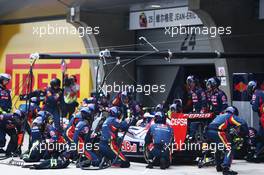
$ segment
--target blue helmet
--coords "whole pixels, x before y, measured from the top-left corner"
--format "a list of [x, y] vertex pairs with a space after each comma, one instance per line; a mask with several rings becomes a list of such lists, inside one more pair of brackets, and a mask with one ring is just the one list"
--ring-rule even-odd
[[81, 115], [83, 119], [90, 119], [92, 116], [91, 109], [90, 111], [89, 107], [82, 107], [80, 111]]
[[81, 111], [79, 112], [88, 113], [90, 112], [89, 107], [83, 107], [79, 110]]
[[83, 102], [87, 104], [93, 103], [97, 103], [95, 102], [97, 101], [95, 97], [91, 97], [87, 98], [85, 98], [84, 97]]
[[14, 111], [13, 115], [15, 115], [19, 117], [20, 118], [24, 117], [25, 115], [18, 109]]
[[232, 114], [238, 116], [239, 114], [239, 113], [238, 109], [234, 106], [230, 106], [226, 108], [225, 111], [227, 113]]
[[115, 106], [114, 106], [110, 108], [109, 111], [110, 115], [117, 118], [120, 116], [121, 112], [119, 107]]
[[91, 103], [87, 105], [88, 109], [92, 112], [95, 111], [96, 107], [94, 103]]
[[46, 112], [48, 111], [40, 111], [37, 113], [37, 117], [38, 116], [42, 117], [43, 120], [46, 116]]
[[25, 104], [21, 104], [21, 106], [20, 104], [18, 109], [25, 114], [29, 111], [27, 111], [28, 107], [26, 106], [29, 106]]
[[41, 117], [43, 121], [45, 121], [49, 123], [52, 123], [53, 121], [53, 115], [47, 111], [40, 111], [37, 113], [37, 117]]
[[36, 109], [38, 112], [40, 108], [39, 107], [39, 106], [34, 103], [30, 103], [30, 107], [29, 108], [29, 104], [23, 104], [19, 105], [18, 109], [23, 113], [26, 114], [28, 113], [28, 109], [30, 113], [31, 112], [32, 112]]

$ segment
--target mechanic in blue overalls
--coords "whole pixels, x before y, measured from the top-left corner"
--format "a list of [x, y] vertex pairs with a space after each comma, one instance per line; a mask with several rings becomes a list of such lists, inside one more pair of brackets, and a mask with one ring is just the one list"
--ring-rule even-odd
[[0, 121], [4, 127], [5, 128], [1, 128], [2, 131], [1, 131], [4, 136], [7, 134], [9, 135], [10, 139], [6, 149], [6, 156], [12, 156], [10, 155], [17, 156], [18, 156], [19, 152], [17, 152], [18, 148], [19, 139], [18, 136], [21, 131], [25, 116], [20, 110], [15, 110], [15, 112], [13, 113], [4, 114], [0, 114]]
[[[11, 94], [10, 96], [11, 91], [6, 87], [10, 80], [11, 80], [11, 76], [10, 75], [5, 73], [1, 73], [0, 76], [0, 114], [8, 113], [11, 111], [12, 105]], [[5, 150], [4, 152], [3, 147], [5, 147], [6, 141], [5, 137], [5, 133], [4, 128], [5, 128], [4, 123], [0, 121], [0, 153], [5, 153]]]
[[[197, 78], [192, 75], [189, 75], [186, 80], [186, 84], [188, 85], [189, 91], [189, 98], [192, 103], [192, 113], [205, 113], [206, 111], [207, 103], [207, 99], [205, 91], [200, 87], [199, 86], [199, 82], [198, 78]], [[192, 140], [194, 137], [195, 133], [197, 130], [200, 123], [201, 122], [191, 122], [190, 125], [189, 134], [189, 138], [187, 139]]]
[[207, 91], [207, 95], [209, 107], [209, 111], [213, 112], [216, 115], [218, 115], [225, 110], [228, 106], [227, 96], [226, 96], [225, 92], [220, 89], [219, 88], [220, 84], [221, 84], [219, 79], [216, 77], [211, 77], [213, 78], [209, 78], [206, 83]]
[[[246, 137], [248, 136], [248, 127], [246, 122], [242, 119], [238, 117], [239, 114], [237, 108], [233, 106], [231, 106], [226, 109], [224, 114], [219, 115], [209, 124], [207, 134], [207, 138], [210, 143], [216, 143], [218, 148], [215, 155], [216, 161], [216, 168], [217, 172], [223, 172], [223, 175], [235, 175], [238, 173], [237, 172], [230, 170], [231, 165], [233, 156], [233, 150], [232, 137], [230, 133], [231, 129], [235, 129], [239, 134], [239, 136]], [[224, 151], [224, 160], [222, 160], [221, 155], [222, 151]], [[223, 150], [220, 150], [221, 147], [220, 144], [223, 144], [224, 148]]]
[[145, 138], [145, 143], [149, 152], [148, 159], [148, 164], [146, 168], [153, 168], [153, 163], [155, 159], [159, 159], [160, 161], [160, 167], [161, 169], [165, 169], [169, 167], [170, 166], [171, 158], [171, 151], [170, 149], [172, 145], [171, 144], [173, 136], [173, 132], [171, 127], [170, 126], [166, 124], [166, 117], [160, 112], [156, 112], [154, 120], [155, 120], [155, 124], [152, 125], [148, 131]]
[[44, 102], [44, 106], [43, 110], [45, 110], [52, 114], [53, 116], [54, 121], [56, 129], [58, 129], [60, 132], [62, 129], [60, 124], [61, 120], [60, 122], [62, 116], [61, 115], [61, 106], [63, 97], [62, 96], [62, 89], [60, 88], [61, 82], [58, 78], [55, 78], [51, 80], [50, 85], [45, 91], [46, 97]]
[[[126, 168], [130, 167], [130, 163], [129, 161], [124, 155], [121, 151], [120, 145], [121, 147], [120, 141], [118, 141], [118, 132], [128, 130], [129, 125], [130, 121], [128, 119], [123, 121], [120, 121], [121, 111], [119, 107], [115, 106], [110, 108], [109, 113], [110, 113], [106, 120], [105, 121], [102, 126], [102, 133], [99, 145], [99, 150], [101, 155], [109, 160], [111, 160], [113, 165], [114, 164], [122, 168]], [[116, 160], [116, 162], [112, 161]]]
[[[255, 81], [251, 81], [248, 83], [247, 90], [250, 96], [252, 96], [250, 103], [252, 106], [253, 111], [257, 112], [259, 116], [259, 123], [258, 138], [257, 136], [258, 140], [256, 147], [256, 152], [254, 155], [254, 159], [257, 160], [258, 160], [259, 155], [263, 152], [264, 144], [264, 90], [260, 88], [258, 90], [257, 87], [257, 82]], [[264, 86], [263, 84], [262, 86]]]

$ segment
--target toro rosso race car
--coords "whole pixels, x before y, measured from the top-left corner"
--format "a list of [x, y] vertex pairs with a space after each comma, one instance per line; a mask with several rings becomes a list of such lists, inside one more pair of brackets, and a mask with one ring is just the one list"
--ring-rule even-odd
[[[204, 132], [208, 124], [214, 117], [212, 113], [196, 114], [171, 113], [170, 119], [167, 119], [167, 123], [172, 127], [174, 135], [174, 143], [171, 145], [174, 145], [173, 152], [173, 158], [184, 156], [196, 158], [201, 152], [195, 150], [187, 149], [183, 148], [183, 144], [191, 142], [187, 139], [188, 135], [188, 129], [189, 123], [194, 121], [199, 122], [199, 126], [197, 132], [195, 133], [195, 137], [192, 142], [202, 145], [204, 141]], [[147, 121], [145, 125], [130, 126], [124, 138], [122, 146], [122, 150], [127, 157], [140, 158], [145, 158], [145, 151], [144, 153], [145, 142], [144, 140], [149, 128], [154, 122], [154, 115], [147, 115], [145, 120]], [[119, 136], [124, 135], [120, 131]]]

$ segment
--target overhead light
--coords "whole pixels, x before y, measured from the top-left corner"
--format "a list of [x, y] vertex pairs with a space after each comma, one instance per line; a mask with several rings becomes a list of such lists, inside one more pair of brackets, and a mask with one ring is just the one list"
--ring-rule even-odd
[[153, 8], [160, 8], [162, 6], [155, 4], [150, 6]]

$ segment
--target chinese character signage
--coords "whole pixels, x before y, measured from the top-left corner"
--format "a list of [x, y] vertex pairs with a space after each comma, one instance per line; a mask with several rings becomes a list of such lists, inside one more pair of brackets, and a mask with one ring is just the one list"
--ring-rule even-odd
[[130, 30], [145, 29], [157, 28], [161, 28], [171, 26], [181, 26], [179, 25], [185, 26], [196, 25], [200, 25], [203, 23], [202, 22], [198, 16], [193, 12], [188, 10], [188, 7], [181, 7], [179, 8], [173, 8], [167, 9], [153, 10], [137, 12], [131, 12], [130, 15], [130, 27], [129, 25]]

